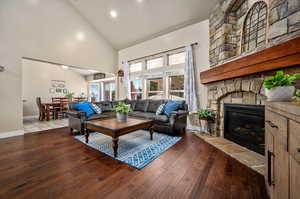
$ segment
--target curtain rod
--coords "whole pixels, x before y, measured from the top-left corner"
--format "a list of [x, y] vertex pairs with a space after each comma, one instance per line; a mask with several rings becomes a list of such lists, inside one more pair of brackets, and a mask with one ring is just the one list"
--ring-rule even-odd
[[[131, 62], [142, 59], [152, 56], [154, 56], [165, 53], [172, 51], [173, 51], [186, 47], [184, 46], [179, 46], [181, 47], [177, 47], [177, 48], [164, 51], [159, 52], [154, 54], [149, 55], [134, 59], [127, 61], [130, 62]], [[198, 42], [196, 42], [194, 43], [190, 44], [193, 46], [198, 45]], [[121, 62], [124, 63], [124, 61]]]

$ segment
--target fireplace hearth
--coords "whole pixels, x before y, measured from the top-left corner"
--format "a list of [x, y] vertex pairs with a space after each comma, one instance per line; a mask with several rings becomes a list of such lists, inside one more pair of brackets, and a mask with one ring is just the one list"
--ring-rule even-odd
[[264, 155], [265, 140], [264, 117], [264, 106], [262, 105], [233, 104], [225, 103], [224, 106], [224, 138], [225, 138], [234, 142], [251, 150]]

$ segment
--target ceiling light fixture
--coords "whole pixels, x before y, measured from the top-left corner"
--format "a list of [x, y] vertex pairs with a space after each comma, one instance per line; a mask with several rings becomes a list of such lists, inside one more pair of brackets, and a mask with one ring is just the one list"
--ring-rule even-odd
[[62, 69], [67, 70], [69, 69], [69, 66], [61, 65]]
[[136, 0], [138, 3], [142, 3], [144, 1], [142, 0]]
[[110, 16], [113, 18], [115, 18], [119, 15], [118, 14], [115, 10], [111, 10], [110, 12]]
[[85, 34], [82, 32], [78, 32], [76, 35], [76, 39], [80, 41], [86, 40], [85, 39]]

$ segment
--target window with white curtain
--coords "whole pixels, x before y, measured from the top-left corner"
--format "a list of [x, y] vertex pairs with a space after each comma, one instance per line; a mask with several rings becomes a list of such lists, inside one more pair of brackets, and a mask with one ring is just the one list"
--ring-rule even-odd
[[157, 57], [159, 58], [155, 58], [146, 60], [146, 66], [148, 70], [151, 69], [163, 67], [164, 61], [163, 57]]
[[142, 62], [138, 62], [136, 63], [130, 64], [129, 69], [130, 73], [142, 71]]
[[150, 78], [152, 79], [147, 79], [147, 98], [150, 99], [164, 99], [164, 89], [163, 78]]
[[184, 98], [184, 73], [185, 61], [186, 53], [184, 48], [173, 50], [164, 53], [158, 54], [154, 56], [144, 57], [140, 59], [137, 59], [132, 62], [129, 62], [130, 66], [130, 77], [131, 81], [130, 86], [131, 99], [171, 99], [175, 100]]
[[136, 80], [132, 80], [130, 83], [131, 95], [131, 99], [136, 100], [142, 99], [143, 95], [143, 87], [142, 80], [140, 79], [134, 79]]
[[115, 82], [104, 82], [104, 101], [111, 101], [115, 100]]
[[185, 63], [186, 52], [182, 52], [178, 53], [172, 54], [168, 56], [168, 61], [169, 65], [176, 65]]
[[176, 76], [169, 76], [168, 81], [169, 79], [169, 97], [167, 98], [174, 100], [183, 100], [184, 98], [184, 75], [180, 75]]

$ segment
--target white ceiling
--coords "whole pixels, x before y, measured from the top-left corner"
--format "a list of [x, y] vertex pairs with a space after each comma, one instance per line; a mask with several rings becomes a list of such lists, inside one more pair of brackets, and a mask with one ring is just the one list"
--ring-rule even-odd
[[[216, 4], [217, 0], [67, 0], [96, 30], [110, 42], [115, 49], [122, 49], [138, 43], [161, 35], [209, 18], [209, 14], [211, 10]], [[112, 9], [118, 12], [118, 17], [114, 19], [110, 17], [109, 13]]]

